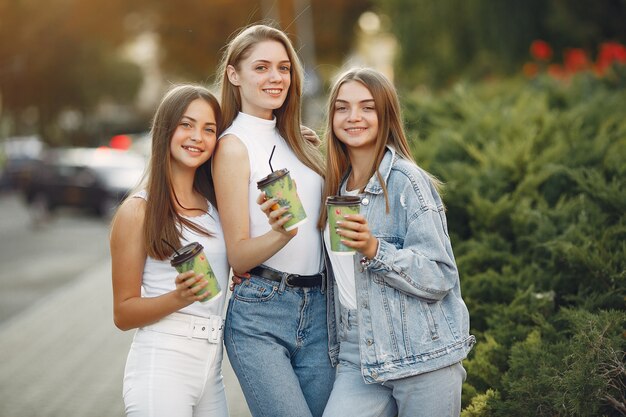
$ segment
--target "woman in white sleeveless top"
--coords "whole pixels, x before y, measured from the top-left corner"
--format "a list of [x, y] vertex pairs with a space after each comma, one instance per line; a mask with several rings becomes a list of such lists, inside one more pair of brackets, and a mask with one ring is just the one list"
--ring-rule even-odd
[[[221, 115], [217, 100], [207, 89], [198, 86], [185, 85], [175, 87], [165, 95], [155, 114], [152, 129], [152, 153], [144, 189], [126, 199], [113, 220], [110, 241], [111, 251], [115, 325], [123, 330], [137, 329], [128, 357], [124, 377], [123, 393], [127, 416], [228, 416], [228, 412], [221, 371], [223, 322], [222, 317], [229, 271], [222, 231], [217, 213], [210, 173], [210, 158], [216, 145], [217, 133]], [[178, 274], [168, 261], [174, 251], [167, 243], [179, 248], [191, 242], [200, 242], [222, 290], [208, 301], [200, 303], [207, 295], [199, 293], [207, 287], [207, 280], [192, 271]]]
[[[300, 104], [302, 89], [302, 66], [288, 38], [282, 31], [264, 25], [256, 25], [244, 29], [230, 42], [224, 55], [221, 70], [223, 125], [226, 129], [220, 138], [213, 164], [216, 194], [222, 219], [229, 262], [235, 271], [250, 271], [250, 278], [235, 287], [227, 312], [224, 341], [230, 360], [253, 416], [292, 417], [321, 416], [329, 396], [334, 376], [328, 354], [327, 324], [321, 236], [315, 225], [321, 206], [323, 161], [319, 150], [302, 136], [300, 129]], [[274, 200], [265, 201], [257, 188], [257, 181], [271, 173], [269, 162], [271, 154], [273, 169], [287, 168], [295, 182], [309, 221], [288, 232], [284, 228], [286, 207], [271, 211]]]

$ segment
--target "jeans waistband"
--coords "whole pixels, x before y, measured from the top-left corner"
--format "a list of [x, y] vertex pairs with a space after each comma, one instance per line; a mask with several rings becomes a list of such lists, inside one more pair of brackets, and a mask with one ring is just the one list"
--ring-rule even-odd
[[224, 320], [221, 316], [216, 315], [212, 315], [207, 318], [181, 313], [173, 313], [153, 324], [142, 327], [142, 329], [146, 330], [191, 338], [205, 339], [210, 343], [221, 343], [223, 334]]

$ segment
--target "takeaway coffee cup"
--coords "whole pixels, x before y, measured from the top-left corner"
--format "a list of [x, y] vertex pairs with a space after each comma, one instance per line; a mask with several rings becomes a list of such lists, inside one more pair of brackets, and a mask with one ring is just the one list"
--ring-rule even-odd
[[[209, 263], [203, 250], [203, 246], [197, 242], [193, 242], [177, 250], [175, 255], [170, 260], [171, 265], [180, 273], [193, 270], [198, 274], [203, 274], [205, 280], [208, 281], [208, 285], [197, 294], [201, 295], [208, 292], [207, 296], [200, 301], [206, 302], [219, 294], [221, 290], [216, 277]], [[199, 284], [197, 282], [194, 286]]]
[[288, 169], [282, 169], [274, 171], [266, 177], [257, 182], [257, 187], [264, 192], [267, 198], [275, 198], [281, 207], [289, 206], [291, 208], [284, 214], [291, 214], [292, 218], [284, 224], [284, 229], [289, 231], [305, 223], [308, 219], [299, 197], [297, 193], [295, 184], [291, 178]]
[[360, 210], [360, 205], [361, 199], [357, 196], [329, 196], [326, 200], [328, 218], [330, 241], [331, 251], [338, 255], [351, 255], [355, 253], [355, 250], [341, 243], [341, 239], [350, 240], [337, 234], [337, 229], [336, 222], [339, 221], [345, 220], [344, 216], [348, 214], [359, 214]]

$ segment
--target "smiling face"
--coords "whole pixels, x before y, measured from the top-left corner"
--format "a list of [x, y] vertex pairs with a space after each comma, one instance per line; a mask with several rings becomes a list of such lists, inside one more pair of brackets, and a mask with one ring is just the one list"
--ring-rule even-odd
[[238, 68], [229, 65], [227, 70], [230, 83], [239, 88], [241, 99], [241, 111], [253, 116], [270, 120], [273, 116], [273, 110], [280, 108], [284, 103], [288, 93], [291, 82], [291, 63], [285, 47], [280, 42], [270, 40], [257, 43], [251, 50], [248, 56], [239, 63]]
[[216, 132], [217, 130], [215, 114], [210, 104], [206, 101], [202, 99], [196, 99], [190, 103], [180, 120], [173, 134], [170, 144], [170, 150], [172, 157], [172, 167], [180, 169], [196, 169], [208, 160], [213, 153], [216, 143]]
[[332, 124], [334, 135], [350, 150], [374, 150], [376, 143], [378, 128], [378, 116], [373, 96], [368, 88], [366, 88], [361, 82], [351, 80], [345, 82], [339, 89], [334, 105]]

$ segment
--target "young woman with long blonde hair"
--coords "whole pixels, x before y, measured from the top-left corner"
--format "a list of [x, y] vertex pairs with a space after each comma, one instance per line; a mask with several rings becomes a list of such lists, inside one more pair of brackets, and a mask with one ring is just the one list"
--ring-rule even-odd
[[[329, 331], [332, 360], [339, 363], [333, 388], [324, 417], [459, 416], [461, 403], [461, 386], [466, 374], [461, 362], [474, 344], [474, 337], [469, 335], [469, 314], [461, 297], [459, 277], [448, 233], [444, 207], [438, 192], [437, 181], [413, 161], [403, 128], [398, 97], [394, 87], [384, 75], [371, 69], [354, 69], [342, 74], [335, 83], [329, 96], [326, 140], [328, 145], [326, 178], [323, 196], [350, 195], [360, 197], [360, 214], [346, 215], [335, 224], [328, 224], [326, 212], [322, 212], [318, 225], [324, 231], [329, 263]], [[343, 244], [357, 251], [353, 256], [337, 255], [329, 249], [329, 227], [336, 228]]]
[[[223, 223], [229, 261], [236, 271], [250, 271], [250, 277], [235, 287], [228, 307], [224, 340], [231, 364], [238, 378], [253, 416], [292, 417], [321, 416], [327, 400], [334, 376], [327, 350], [326, 306], [321, 237], [315, 223], [320, 211], [323, 176], [323, 158], [314, 144], [304, 139], [300, 129], [300, 113], [303, 70], [293, 46], [285, 33], [268, 25], [254, 25], [243, 30], [232, 39], [224, 55], [220, 73], [224, 133], [220, 137], [213, 165], [217, 198]], [[288, 207], [271, 210], [276, 201], [259, 197], [257, 182], [270, 173], [270, 155], [273, 169], [287, 168], [295, 182], [309, 221], [288, 232], [282, 227], [289, 218], [285, 213]]]

